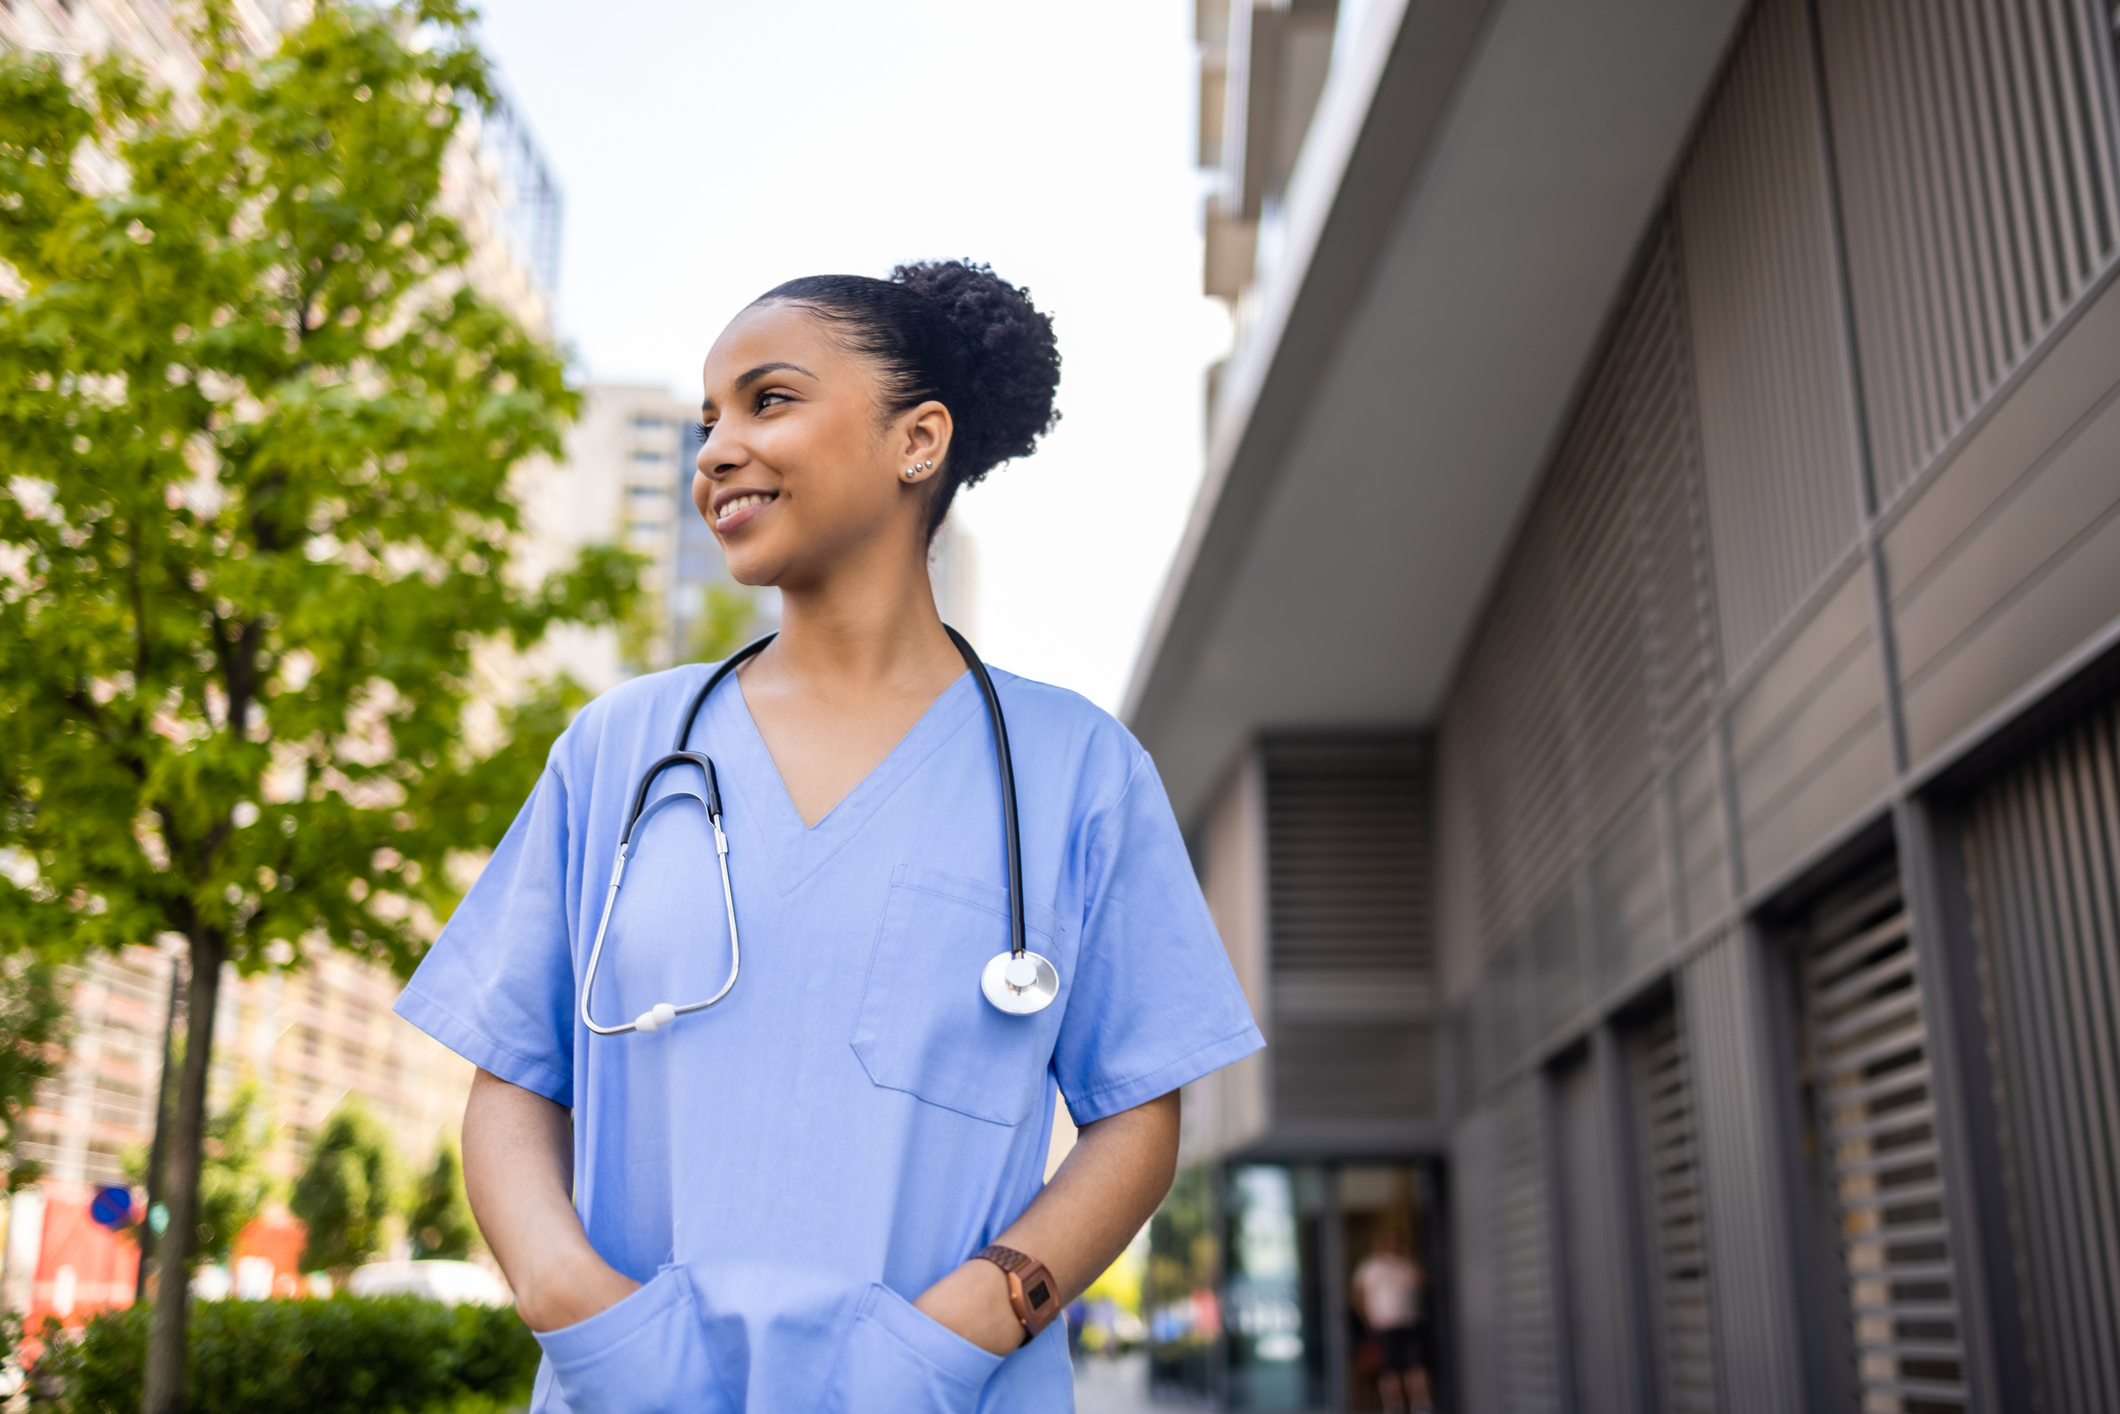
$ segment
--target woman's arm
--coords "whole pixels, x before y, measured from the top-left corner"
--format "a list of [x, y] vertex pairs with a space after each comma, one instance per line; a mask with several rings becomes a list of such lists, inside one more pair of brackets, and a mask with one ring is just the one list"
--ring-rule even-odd
[[[1112, 1263], [1151, 1215], [1173, 1182], [1178, 1144], [1181, 1096], [1174, 1091], [1156, 1100], [1081, 1127], [1075, 1147], [1048, 1185], [1013, 1224], [995, 1240], [1043, 1262], [1061, 1288], [1060, 1305], [1069, 1304]], [[1020, 1346], [1024, 1332], [1011, 1307], [1005, 1273], [988, 1261], [968, 1260], [921, 1295], [914, 1305], [934, 1319], [991, 1353], [1004, 1354]]]
[[515, 1293], [519, 1315], [533, 1331], [550, 1331], [582, 1321], [616, 1303], [640, 1285], [606, 1264], [590, 1244], [571, 1201], [571, 1121], [566, 1108], [480, 1069], [475, 1074], [463, 1122], [462, 1148], [467, 1195], [483, 1234]]

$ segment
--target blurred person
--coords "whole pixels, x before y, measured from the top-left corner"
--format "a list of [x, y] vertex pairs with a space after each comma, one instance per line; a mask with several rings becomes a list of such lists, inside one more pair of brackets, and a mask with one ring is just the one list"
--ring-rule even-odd
[[1397, 1232], [1387, 1228], [1375, 1238], [1370, 1254], [1356, 1267], [1351, 1280], [1353, 1305], [1375, 1339], [1379, 1360], [1377, 1378], [1383, 1409], [1424, 1414], [1430, 1407], [1427, 1367], [1427, 1330], [1421, 1307], [1426, 1275], [1420, 1265], [1409, 1257]]
[[[820, 276], [780, 285], [737, 315], [707, 354], [694, 497], [741, 584], [780, 588], [783, 626], [762, 651], [631, 680], [587, 706], [555, 745], [543, 780], [408, 986], [398, 1011], [479, 1066], [463, 1126], [470, 1203], [545, 1353], [531, 1407], [538, 1411], [1046, 1411], [1073, 1407], [1066, 1332], [1047, 1323], [1116, 1258], [1160, 1201], [1174, 1175], [1180, 1086], [1262, 1045], [1213, 928], [1154, 766], [1118, 722], [1069, 691], [986, 671], [937, 617], [926, 552], [957, 491], [1032, 448], [1052, 423], [1060, 360], [1048, 317], [985, 267], [950, 261], [900, 267], [889, 280]], [[1082, 1128], [1072, 1155], [1041, 1188], [1056, 1089]], [[1004, 708], [1020, 822], [1020, 890], [1013, 891], [1000, 726]], [[1082, 487], [1085, 515], [1121, 513], [1109, 482]]]

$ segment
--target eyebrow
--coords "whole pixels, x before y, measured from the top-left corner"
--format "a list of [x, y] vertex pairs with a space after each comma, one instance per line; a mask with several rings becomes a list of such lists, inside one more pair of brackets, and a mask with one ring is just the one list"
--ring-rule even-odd
[[[734, 387], [737, 392], [742, 392], [772, 373], [783, 371], [792, 371], [814, 379], [816, 375], [806, 368], [791, 362], [777, 361], [759, 365], [739, 376], [735, 381]], [[715, 405], [711, 398], [705, 398], [701, 404], [702, 414], [710, 412]]]

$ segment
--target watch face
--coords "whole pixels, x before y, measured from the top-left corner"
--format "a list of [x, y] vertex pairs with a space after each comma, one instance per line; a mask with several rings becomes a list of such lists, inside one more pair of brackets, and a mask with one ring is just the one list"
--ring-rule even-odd
[[1036, 1282], [1026, 1293], [1028, 1303], [1033, 1311], [1047, 1304], [1051, 1297], [1051, 1293], [1047, 1282], [1041, 1279]]

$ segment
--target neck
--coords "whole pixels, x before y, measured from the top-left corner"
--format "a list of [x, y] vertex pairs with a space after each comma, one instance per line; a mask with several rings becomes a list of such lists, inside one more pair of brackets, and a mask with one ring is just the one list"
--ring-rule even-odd
[[888, 562], [845, 566], [842, 572], [801, 588], [783, 587], [780, 635], [762, 657], [772, 659], [770, 670], [838, 696], [907, 689], [946, 674], [945, 685], [963, 668], [961, 657], [943, 629], [923, 558], [891, 557]]

